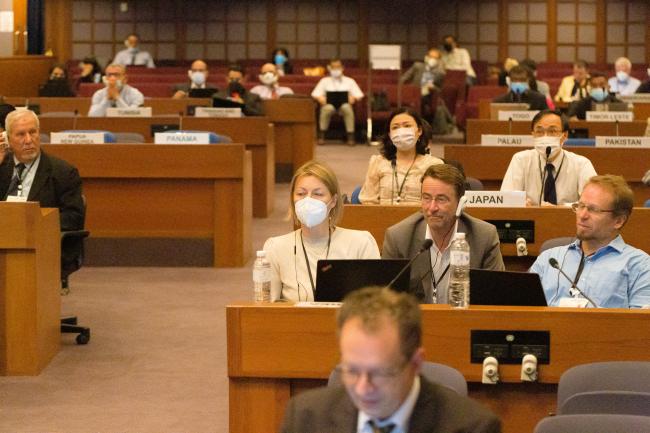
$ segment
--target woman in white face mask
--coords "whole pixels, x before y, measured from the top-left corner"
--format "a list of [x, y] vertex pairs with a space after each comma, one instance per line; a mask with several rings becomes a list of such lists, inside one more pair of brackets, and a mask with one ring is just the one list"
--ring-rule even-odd
[[317, 161], [309, 161], [296, 171], [291, 182], [290, 212], [294, 225], [300, 228], [285, 235], [270, 238], [266, 241], [263, 248], [272, 267], [271, 300], [285, 299], [293, 301], [313, 301], [316, 284], [316, 268], [318, 260], [329, 259], [379, 259], [380, 255], [376, 241], [369, 232], [336, 227], [336, 223], [340, 220], [343, 209], [338, 182], [335, 175], [329, 167]]
[[424, 134], [424, 121], [417, 113], [405, 108], [401, 108], [391, 114], [389, 121], [389, 130], [383, 140], [381, 155], [373, 155], [370, 159], [368, 171], [362, 188], [359, 195], [360, 203], [390, 205], [394, 204], [407, 205], [420, 205], [420, 178], [429, 166], [443, 163], [443, 161], [428, 154], [428, 134]]

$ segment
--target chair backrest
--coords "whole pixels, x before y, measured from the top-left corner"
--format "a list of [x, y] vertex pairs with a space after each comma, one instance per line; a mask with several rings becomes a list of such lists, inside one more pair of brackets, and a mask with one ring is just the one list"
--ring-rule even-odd
[[[457, 370], [444, 364], [429, 362], [425, 361], [422, 365], [421, 375], [429, 381], [448, 388], [456, 392], [462, 396], [468, 396], [467, 383], [463, 375]], [[328, 381], [328, 386], [333, 386], [341, 384], [340, 376], [336, 369], [330, 373]]]
[[558, 409], [557, 413], [562, 415], [575, 414], [620, 414], [650, 416], [650, 393], [644, 392], [614, 391], [589, 391], [575, 394], [567, 398]]
[[561, 408], [564, 402], [573, 395], [592, 391], [623, 391], [643, 393], [650, 393], [650, 362], [634, 361], [618, 361], [614, 362], [602, 362], [579, 365], [564, 372], [560, 378], [558, 386], [557, 408]]
[[566, 415], [543, 418], [535, 428], [534, 433], [643, 433], [650, 432], [650, 417], [641, 416], [601, 414], [597, 415]]
[[484, 186], [482, 182], [478, 179], [473, 177], [467, 176], [466, 178], [466, 182], [467, 190], [480, 191], [484, 190]]
[[575, 240], [575, 237], [558, 237], [556, 238], [552, 238], [547, 240], [543, 242], [540, 248], [540, 253], [551, 248], [567, 245], [571, 243]]
[[350, 198], [351, 204], [361, 204], [359, 197], [360, 192], [362, 187], [361, 186], [357, 186], [353, 191]]
[[116, 142], [125, 144], [134, 143], [136, 144], [141, 143], [145, 143], [145, 138], [142, 134], [129, 132], [114, 132]]

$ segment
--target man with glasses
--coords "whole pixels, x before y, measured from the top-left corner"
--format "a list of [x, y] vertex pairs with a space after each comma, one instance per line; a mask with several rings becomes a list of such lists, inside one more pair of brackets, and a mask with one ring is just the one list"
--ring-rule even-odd
[[106, 67], [103, 79], [105, 87], [96, 91], [92, 97], [92, 101], [88, 116], [91, 117], [104, 117], [109, 107], [117, 107], [121, 108], [136, 107], [143, 105], [144, 101], [144, 96], [139, 90], [127, 84], [128, 77], [124, 66], [117, 64], [112, 64]]
[[448, 302], [448, 286], [450, 262], [450, 254], [449, 247], [456, 232], [464, 232], [470, 247], [470, 267], [493, 270], [505, 270], [500, 250], [500, 243], [495, 226], [463, 213], [459, 203], [465, 192], [465, 176], [455, 167], [448, 164], [438, 164], [429, 167], [421, 178], [421, 210], [387, 229], [383, 243], [382, 258], [414, 258], [420, 250], [426, 238], [434, 241], [428, 253], [421, 254], [411, 265], [410, 284], [410, 292], [424, 303], [438, 303], [443, 304]]
[[[552, 306], [578, 306], [620, 308], [639, 308], [645, 305], [650, 305], [650, 257], [647, 253], [626, 244], [619, 232], [631, 216], [634, 198], [633, 192], [621, 176], [605, 175], [592, 177], [586, 184], [578, 202], [574, 203], [572, 208], [576, 214], [576, 241], [568, 245], [549, 249], [540, 254], [529, 271], [540, 275], [548, 304]], [[565, 273], [567, 277], [560, 275], [560, 271], [551, 265], [550, 261], [557, 261], [557, 267]]]
[[542, 110], [532, 119], [532, 134], [534, 142], [534, 148], [518, 152], [514, 154], [503, 180], [500, 191], [526, 191], [528, 205], [552, 205], [573, 203], [577, 200], [589, 178], [596, 175], [593, 165], [586, 157], [564, 150], [563, 145], [568, 136], [569, 122], [559, 111], [551, 110]]
[[305, 392], [290, 401], [286, 413], [282, 432], [287, 433], [381, 433], [468, 432], [483, 433], [500, 431], [500, 422], [496, 416], [472, 400], [444, 387], [432, 383], [420, 375], [424, 352], [421, 341], [422, 330], [420, 309], [415, 299], [407, 294], [394, 292], [387, 288], [369, 287], [352, 293], [347, 297], [338, 313], [337, 322], [341, 362], [337, 368], [342, 384]]

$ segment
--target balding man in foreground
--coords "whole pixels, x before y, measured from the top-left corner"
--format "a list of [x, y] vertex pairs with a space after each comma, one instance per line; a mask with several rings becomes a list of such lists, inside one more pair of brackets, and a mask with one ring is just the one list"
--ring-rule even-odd
[[209, 70], [207, 65], [203, 60], [197, 59], [192, 64], [190, 70], [188, 70], [188, 74], [189, 82], [175, 85], [173, 89], [173, 98], [178, 99], [192, 96], [192, 90], [197, 89], [206, 89], [205, 93], [213, 92], [212, 94], [216, 93], [218, 89], [206, 82], [209, 76]]

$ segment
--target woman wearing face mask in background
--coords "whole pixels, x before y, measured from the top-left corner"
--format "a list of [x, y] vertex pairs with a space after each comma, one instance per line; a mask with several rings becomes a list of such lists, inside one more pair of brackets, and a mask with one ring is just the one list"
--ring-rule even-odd
[[271, 56], [271, 62], [275, 65], [277, 69], [278, 75], [282, 76], [288, 74], [293, 74], [293, 68], [291, 63], [289, 59], [289, 55], [288, 51], [284, 48], [276, 48], [273, 52]]
[[272, 301], [283, 299], [294, 301], [313, 301], [316, 282], [316, 266], [319, 259], [379, 259], [380, 255], [376, 241], [369, 232], [342, 228], [335, 226], [341, 217], [343, 209], [337, 178], [329, 167], [316, 161], [309, 161], [296, 171], [291, 182], [290, 210], [294, 225], [300, 225], [298, 229], [282, 236], [269, 238], [265, 243], [263, 248], [271, 265], [272, 270], [271, 297]]
[[383, 140], [381, 155], [373, 155], [370, 159], [368, 171], [362, 188], [359, 195], [360, 201], [364, 204], [378, 204], [387, 205], [396, 204], [415, 205], [420, 204], [421, 177], [428, 167], [435, 164], [442, 164], [443, 161], [428, 154], [428, 144], [423, 129], [423, 120], [417, 113], [405, 108], [401, 108], [392, 113], [389, 119], [389, 130]]
[[591, 162], [583, 156], [564, 150], [562, 147], [568, 135], [569, 123], [567, 119], [561, 112], [554, 110], [541, 110], [532, 120], [532, 134], [535, 148], [521, 151], [514, 154], [503, 180], [500, 191], [526, 191], [527, 205], [559, 205], [570, 204], [578, 201], [584, 186], [592, 176], [596, 176], [595, 170]]

